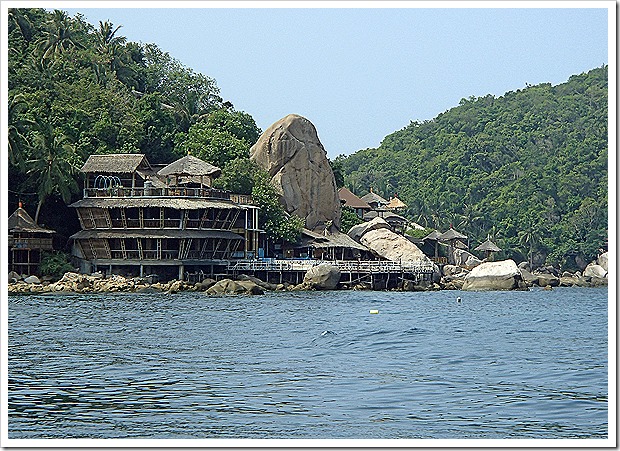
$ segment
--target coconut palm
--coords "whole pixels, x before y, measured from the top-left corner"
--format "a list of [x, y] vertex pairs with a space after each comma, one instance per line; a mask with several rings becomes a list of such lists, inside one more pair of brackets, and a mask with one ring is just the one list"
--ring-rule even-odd
[[77, 172], [81, 162], [73, 146], [65, 134], [60, 134], [47, 122], [39, 121], [34, 132], [33, 147], [33, 153], [40, 157], [31, 159], [26, 162], [28, 169], [27, 174], [37, 181], [38, 204], [34, 220], [38, 222], [41, 207], [49, 196], [53, 194], [59, 194], [65, 203], [70, 203], [71, 195], [79, 189], [74, 177]]
[[42, 62], [58, 57], [62, 53], [74, 48], [84, 48], [79, 40], [80, 32], [67, 14], [63, 11], [55, 10], [45, 30], [43, 30], [42, 35], [38, 42], [38, 47], [41, 57]]
[[17, 166], [22, 167], [25, 159], [25, 155], [30, 146], [26, 134], [28, 130], [34, 123], [20, 115], [28, 108], [25, 98], [23, 94], [17, 94], [10, 99], [8, 103], [8, 143], [9, 163]]

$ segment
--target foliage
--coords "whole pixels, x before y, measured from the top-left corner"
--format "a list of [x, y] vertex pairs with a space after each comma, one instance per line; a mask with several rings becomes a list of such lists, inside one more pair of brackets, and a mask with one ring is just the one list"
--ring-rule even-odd
[[73, 271], [74, 269], [69, 260], [69, 256], [63, 252], [44, 252], [41, 259], [40, 268], [42, 275], [47, 275], [52, 277], [55, 279], [60, 279], [66, 272]]
[[472, 244], [483, 242], [491, 233], [503, 251], [499, 258], [539, 259], [569, 267], [574, 265], [577, 256], [588, 261], [596, 257], [598, 249], [607, 245], [607, 149], [608, 143], [607, 66], [571, 77], [567, 82], [556, 86], [546, 83], [507, 93], [497, 98], [491, 95], [462, 99], [459, 105], [429, 121], [416, 122], [386, 137], [378, 148], [362, 150], [347, 157], [339, 157], [346, 185], [360, 196], [371, 189], [386, 198], [396, 192], [408, 206], [405, 214], [424, 226], [445, 230], [450, 224], [469, 237]]
[[414, 238], [423, 238], [429, 235], [435, 229], [429, 228], [419, 229], [411, 228], [406, 231], [406, 234]]
[[341, 211], [341, 221], [340, 230], [347, 234], [351, 227], [363, 223], [363, 219], [359, 218], [355, 211], [350, 207], [344, 206]]

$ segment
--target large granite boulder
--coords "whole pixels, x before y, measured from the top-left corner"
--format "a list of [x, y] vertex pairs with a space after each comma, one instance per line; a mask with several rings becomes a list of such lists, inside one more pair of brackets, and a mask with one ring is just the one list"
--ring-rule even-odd
[[380, 217], [375, 217], [370, 221], [361, 223], [350, 228], [348, 235], [353, 239], [358, 242], [360, 242], [361, 238], [366, 232], [382, 228], [391, 229], [391, 227], [387, 221]]
[[461, 249], [455, 248], [453, 252], [454, 261], [456, 265], [462, 266], [473, 267], [478, 265], [482, 263], [482, 261], [468, 251]]
[[432, 263], [430, 259], [413, 243], [403, 236], [396, 233], [386, 228], [377, 228], [379, 229], [370, 230], [363, 234], [360, 239], [360, 243], [364, 245], [377, 255], [391, 261], [420, 261]]
[[250, 158], [269, 173], [272, 183], [277, 189], [282, 197], [281, 199], [287, 211], [305, 220], [305, 227], [311, 230], [321, 224], [333, 224], [336, 228], [340, 226], [341, 207], [334, 175], [328, 160], [326, 152], [318, 137], [315, 127], [309, 120], [299, 115], [291, 114], [272, 124], [261, 136], [250, 150]]
[[583, 276], [586, 277], [604, 278], [607, 277], [607, 272], [602, 266], [597, 264], [592, 263], [586, 267], [583, 273]]
[[303, 286], [311, 289], [324, 290], [332, 290], [336, 288], [341, 278], [341, 272], [338, 267], [327, 263], [322, 263], [309, 269], [306, 273], [302, 284]]
[[470, 273], [464, 278], [464, 283], [462, 289], [468, 291], [482, 291], [505, 290], [521, 289], [525, 288], [520, 271], [513, 259], [495, 262], [486, 262], [479, 265], [472, 269]]

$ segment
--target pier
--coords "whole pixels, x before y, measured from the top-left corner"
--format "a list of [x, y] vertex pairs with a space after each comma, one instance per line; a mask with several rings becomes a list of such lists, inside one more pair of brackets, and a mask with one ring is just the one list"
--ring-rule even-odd
[[302, 283], [305, 273], [311, 268], [320, 264], [325, 263], [338, 267], [341, 272], [340, 284], [350, 287], [361, 284], [366, 284], [373, 289], [384, 289], [395, 288], [402, 280], [409, 280], [415, 283], [431, 280], [434, 269], [433, 263], [420, 261], [385, 261], [337, 260], [333, 261], [302, 259], [267, 259], [263, 260], [249, 260], [229, 262], [227, 266], [227, 274], [235, 277], [240, 274], [249, 274], [271, 283], [286, 283], [298, 284]]

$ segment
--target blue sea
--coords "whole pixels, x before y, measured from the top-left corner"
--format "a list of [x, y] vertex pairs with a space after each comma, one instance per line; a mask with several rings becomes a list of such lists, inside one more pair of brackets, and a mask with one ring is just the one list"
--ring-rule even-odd
[[274, 293], [251, 297], [209, 297], [203, 293], [9, 296], [8, 301], [8, 439], [16, 439], [418, 439], [607, 439], [608, 433], [608, 288], [557, 288], [551, 291], [507, 292], [401, 292], [355, 291]]

